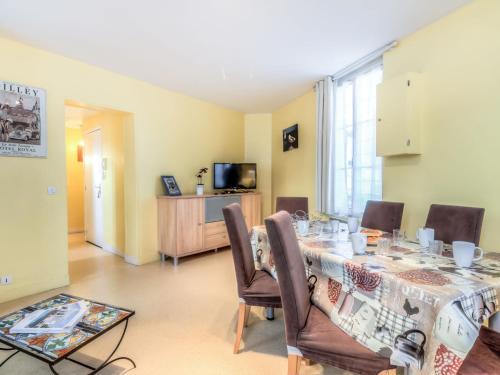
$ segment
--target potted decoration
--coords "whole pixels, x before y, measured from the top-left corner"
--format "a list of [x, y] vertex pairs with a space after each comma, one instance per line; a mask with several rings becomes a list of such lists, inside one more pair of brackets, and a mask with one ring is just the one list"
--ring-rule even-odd
[[208, 171], [208, 168], [201, 168], [196, 175], [197, 179], [196, 191], [196, 195], [202, 195], [204, 194], [204, 190], [203, 177]]

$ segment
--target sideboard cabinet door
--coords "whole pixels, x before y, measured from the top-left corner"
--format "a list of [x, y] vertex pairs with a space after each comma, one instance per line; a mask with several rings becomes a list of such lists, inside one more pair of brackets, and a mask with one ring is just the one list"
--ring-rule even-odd
[[189, 199], [177, 199], [177, 255], [179, 256], [197, 251], [203, 248], [204, 209], [204, 200], [201, 198], [193, 198]]

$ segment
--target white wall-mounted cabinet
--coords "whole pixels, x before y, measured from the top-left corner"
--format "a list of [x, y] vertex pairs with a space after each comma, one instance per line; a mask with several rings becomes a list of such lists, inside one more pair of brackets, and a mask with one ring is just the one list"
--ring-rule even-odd
[[422, 75], [418, 73], [408, 73], [403, 75], [388, 79], [377, 86], [377, 156], [413, 155], [420, 154], [420, 139], [421, 113]]

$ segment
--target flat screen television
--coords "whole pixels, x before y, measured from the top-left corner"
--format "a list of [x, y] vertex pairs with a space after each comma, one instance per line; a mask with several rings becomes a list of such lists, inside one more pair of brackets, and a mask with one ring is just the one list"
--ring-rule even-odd
[[256, 165], [255, 163], [214, 163], [213, 172], [213, 189], [224, 189], [228, 190], [237, 189], [256, 189], [257, 176]]

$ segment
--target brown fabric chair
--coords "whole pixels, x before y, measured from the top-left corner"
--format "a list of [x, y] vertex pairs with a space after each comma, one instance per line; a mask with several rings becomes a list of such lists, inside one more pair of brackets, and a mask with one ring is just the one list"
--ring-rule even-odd
[[365, 228], [376, 229], [384, 231], [392, 234], [393, 229], [400, 229], [404, 207], [404, 203], [393, 202], [375, 201], [368, 200], [366, 204], [365, 210], [362, 217], [361, 226]]
[[238, 353], [244, 326], [246, 326], [251, 306], [258, 306], [276, 308], [281, 306], [281, 300], [278, 283], [267, 272], [256, 270], [248, 231], [240, 205], [235, 202], [223, 208], [223, 213], [230, 241], [235, 269], [236, 275], [239, 299], [240, 299], [236, 339], [234, 346], [234, 354]]
[[395, 375], [394, 367], [390, 365], [389, 360], [366, 348], [345, 333], [330, 320], [328, 316], [315, 306], [311, 304], [303, 260], [289, 214], [285, 212], [279, 212], [265, 220], [266, 227], [276, 266], [283, 304], [288, 354], [288, 375], [295, 375], [299, 372], [300, 357], [327, 364], [361, 374], [373, 375], [390, 369]]
[[296, 213], [296, 212], [300, 210], [308, 213], [308, 197], [276, 197], [276, 212], [282, 211], [286, 211], [292, 215]]
[[485, 211], [485, 208], [478, 208], [435, 204], [431, 204], [426, 221], [425, 227], [435, 229], [435, 239], [441, 240], [445, 243], [450, 244], [454, 241], [461, 241], [474, 242], [478, 247], [480, 239], [482, 223]]
[[486, 327], [482, 326], [479, 333], [479, 336], [471, 350], [468, 354], [458, 372], [459, 375], [498, 375], [500, 372], [500, 333]]

